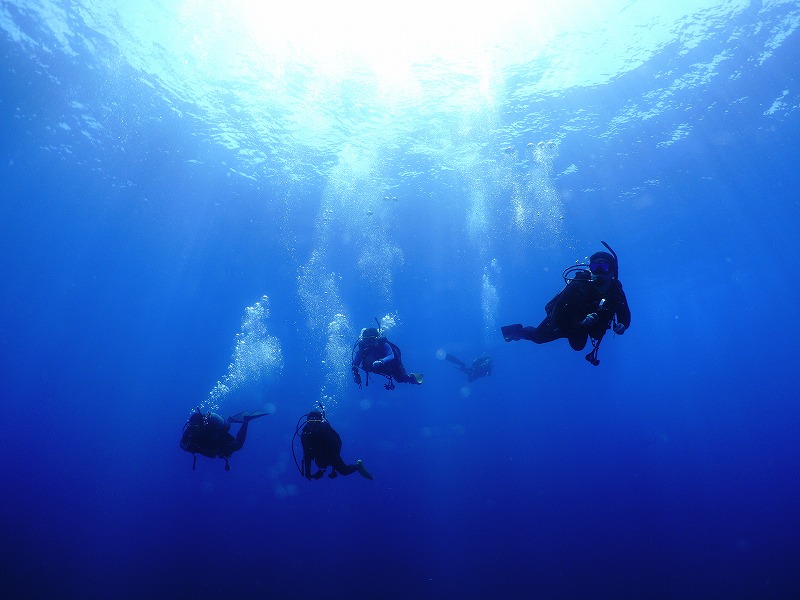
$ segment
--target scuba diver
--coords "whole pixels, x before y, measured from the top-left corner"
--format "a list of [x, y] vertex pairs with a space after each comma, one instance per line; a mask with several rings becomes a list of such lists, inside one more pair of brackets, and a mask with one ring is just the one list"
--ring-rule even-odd
[[[232, 454], [242, 448], [247, 434], [248, 423], [252, 420], [270, 414], [264, 411], [243, 412], [225, 419], [216, 413], [210, 412], [203, 414], [198, 406], [192, 413], [184, 426], [180, 444], [181, 448], [193, 454], [193, 471], [196, 465], [196, 454], [199, 453], [210, 458], [219, 457], [225, 459], [225, 470], [231, 470], [228, 461]], [[228, 432], [232, 423], [242, 423], [235, 438]]]
[[475, 359], [470, 366], [468, 366], [458, 358], [448, 353], [445, 357], [446, 360], [454, 364], [463, 372], [468, 376], [468, 380], [470, 383], [479, 378], [482, 377], [491, 375], [492, 365], [492, 357], [483, 356]]
[[366, 385], [369, 385], [369, 377], [371, 372], [386, 377], [389, 382], [383, 386], [389, 391], [395, 388], [393, 381], [418, 385], [423, 383], [423, 375], [413, 373], [407, 374], [402, 362], [400, 349], [382, 335], [379, 329], [370, 327], [364, 329], [353, 347], [351, 364], [354, 382], [361, 388], [362, 380], [359, 371], [359, 366], [366, 372]]
[[[340, 455], [342, 444], [341, 438], [326, 419], [324, 409], [320, 407], [300, 417], [292, 442], [292, 452], [297, 466], [302, 476], [309, 480], [322, 478], [328, 466], [332, 468], [328, 478], [333, 479], [340, 474], [346, 476], [357, 471], [364, 478], [373, 480], [373, 476], [366, 469], [361, 460], [357, 460], [356, 464], [346, 465]], [[298, 462], [295, 452], [294, 439], [299, 434], [303, 451], [302, 463]], [[315, 474], [311, 474], [311, 464], [313, 460], [318, 468]]]
[[539, 344], [550, 342], [560, 338], [567, 338], [571, 347], [578, 352], [584, 349], [587, 339], [591, 339], [593, 350], [584, 357], [594, 366], [599, 365], [598, 353], [600, 344], [607, 330], [611, 329], [620, 336], [630, 327], [631, 315], [622, 285], [618, 278], [618, 259], [616, 254], [606, 242], [601, 242], [610, 252], [597, 252], [591, 255], [589, 265], [581, 264], [568, 267], [562, 274], [567, 286], [545, 305], [546, 317], [537, 327], [516, 324], [504, 326], [500, 329], [506, 342], [524, 339]]

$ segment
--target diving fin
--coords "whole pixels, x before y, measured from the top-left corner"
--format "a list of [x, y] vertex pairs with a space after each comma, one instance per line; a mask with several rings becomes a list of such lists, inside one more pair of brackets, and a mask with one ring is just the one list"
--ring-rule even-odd
[[462, 361], [456, 357], [448, 353], [447, 353], [445, 357], [446, 360], [457, 365], [462, 369], [466, 367], [466, 364]]
[[523, 328], [522, 324], [511, 324], [513, 325], [502, 326], [501, 329], [502, 334], [506, 342], [513, 341], [518, 341], [522, 339], [523, 335]]
[[261, 410], [256, 410], [249, 413], [244, 416], [245, 422], [261, 417], [270, 415], [271, 413]]
[[357, 460], [358, 472], [361, 476], [365, 478], [370, 480], [374, 480], [374, 478], [364, 466], [362, 461], [361, 460]]
[[410, 373], [410, 376], [414, 379], [416, 384], [422, 384], [423, 382], [423, 374], [417, 373]]
[[256, 410], [249, 412], [242, 412], [232, 416], [228, 418], [228, 422], [233, 423], [244, 423], [260, 417], [269, 415], [271, 413], [261, 410]]

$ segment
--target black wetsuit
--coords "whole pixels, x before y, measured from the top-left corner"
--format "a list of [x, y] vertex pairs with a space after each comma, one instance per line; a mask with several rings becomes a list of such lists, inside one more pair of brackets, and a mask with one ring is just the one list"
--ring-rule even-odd
[[[360, 368], [369, 373], [375, 373], [390, 377], [401, 383], [417, 384], [419, 382], [412, 376], [408, 375], [402, 363], [400, 349], [395, 345], [384, 338], [378, 338], [376, 343], [370, 343], [363, 340], [358, 341], [358, 348], [352, 360], [352, 367]], [[377, 368], [373, 368], [373, 363], [378, 360], [383, 360], [384, 364]]]
[[191, 417], [184, 430], [180, 443], [181, 448], [192, 453], [198, 453], [211, 458], [219, 457], [226, 459], [230, 458], [232, 454], [242, 448], [246, 438], [248, 422], [242, 424], [235, 438], [228, 432], [227, 427], [211, 419], [204, 419], [201, 414], [199, 419], [195, 418], [196, 413]]
[[[610, 327], [611, 322], [615, 315], [617, 322], [629, 328], [631, 320], [631, 315], [622, 285], [617, 279], [610, 279], [607, 289], [598, 281], [592, 280], [585, 274], [571, 281], [564, 289], [545, 306], [547, 317], [536, 327], [523, 327], [522, 338], [538, 344], [545, 343], [561, 338], [567, 338], [571, 347], [577, 351], [583, 350], [589, 337], [600, 341]], [[598, 317], [594, 323], [588, 327], [581, 324], [589, 313], [596, 313]]]
[[[340, 455], [342, 444], [341, 437], [332, 427], [327, 420], [320, 421], [314, 420], [308, 420], [301, 431], [301, 442], [303, 450], [303, 475], [308, 479], [320, 479], [324, 474], [324, 470], [328, 467], [334, 467], [330, 477], [335, 477], [337, 473], [344, 475], [350, 475], [358, 470], [358, 464], [346, 465]], [[319, 469], [315, 474], [311, 475], [311, 464], [313, 460]]]

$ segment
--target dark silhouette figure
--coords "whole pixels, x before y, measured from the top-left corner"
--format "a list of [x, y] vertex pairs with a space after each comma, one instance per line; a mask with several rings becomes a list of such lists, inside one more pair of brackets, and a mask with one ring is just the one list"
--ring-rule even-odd
[[[300, 436], [303, 453], [301, 473], [308, 480], [322, 478], [327, 468], [331, 466], [330, 478], [334, 478], [339, 474], [347, 476], [357, 471], [361, 475], [366, 478], [372, 480], [372, 476], [363, 465], [362, 461], [358, 460], [355, 464], [345, 464], [341, 456], [342, 439], [319, 410], [313, 410], [305, 416], [306, 420]], [[318, 470], [312, 474], [312, 461], [316, 464]]]
[[[180, 442], [180, 447], [194, 455], [193, 470], [196, 465], [196, 454], [201, 454], [210, 458], [219, 457], [225, 459], [225, 470], [231, 470], [228, 460], [232, 454], [242, 448], [246, 439], [248, 424], [251, 420], [269, 414], [262, 411], [256, 411], [249, 413], [240, 413], [226, 419], [215, 413], [209, 412], [204, 415], [198, 406], [185, 424]], [[235, 438], [229, 433], [230, 423], [242, 423]]]
[[384, 386], [388, 389], [394, 389], [393, 381], [418, 385], [423, 382], [423, 375], [413, 373], [407, 374], [402, 362], [400, 349], [394, 344], [381, 335], [378, 329], [369, 327], [363, 330], [353, 349], [351, 364], [354, 382], [361, 387], [362, 381], [359, 371], [359, 366], [366, 372], [366, 384], [369, 385], [369, 374], [374, 373], [384, 376], [390, 381]]
[[485, 356], [477, 358], [468, 366], [458, 358], [448, 353], [445, 358], [448, 361], [456, 365], [460, 370], [466, 374], [470, 383], [479, 378], [482, 377], [491, 375], [492, 365], [492, 358]]
[[591, 256], [589, 265], [576, 265], [565, 270], [564, 275], [567, 286], [545, 306], [546, 318], [536, 327], [513, 324], [501, 328], [504, 338], [507, 342], [524, 339], [539, 344], [550, 342], [560, 338], [566, 338], [573, 349], [579, 351], [584, 349], [589, 338], [592, 342], [593, 349], [585, 358], [596, 367], [599, 363], [597, 356], [600, 343], [609, 328], [621, 336], [631, 324], [631, 314], [622, 285], [618, 278], [618, 259], [609, 246], [602, 242], [613, 253], [597, 252]]

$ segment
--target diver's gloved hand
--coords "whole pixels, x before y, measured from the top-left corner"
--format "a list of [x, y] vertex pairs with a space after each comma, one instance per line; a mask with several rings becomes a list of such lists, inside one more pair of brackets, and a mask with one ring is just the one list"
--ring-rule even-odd
[[627, 329], [625, 325], [621, 323], [615, 323], [613, 327], [614, 334], [615, 333], [619, 335], [622, 335], [626, 330]]
[[501, 331], [505, 341], [507, 342], [512, 341], [518, 341], [522, 339], [523, 335], [523, 326], [520, 324], [514, 324], [510, 325], [501, 327]]
[[377, 360], [372, 363], [372, 368], [374, 369], [378, 369], [384, 365], [384, 364], [383, 360]]
[[594, 325], [598, 319], [598, 315], [595, 313], [589, 313], [582, 321], [580, 325], [587, 328]]
[[360, 387], [362, 383], [362, 381], [359, 372], [358, 367], [354, 366], [352, 368], [354, 384], [355, 382]]

